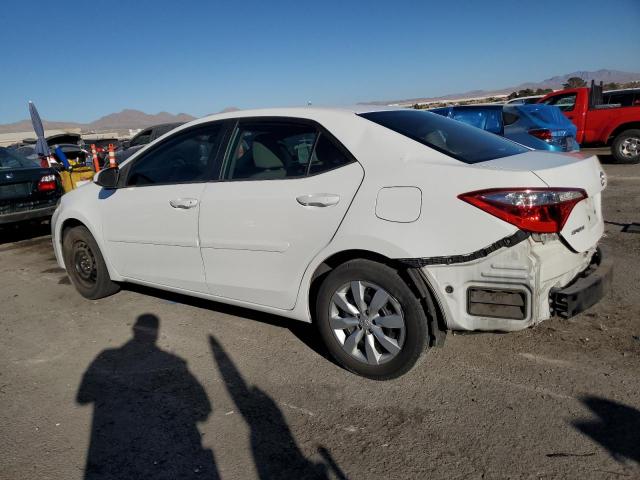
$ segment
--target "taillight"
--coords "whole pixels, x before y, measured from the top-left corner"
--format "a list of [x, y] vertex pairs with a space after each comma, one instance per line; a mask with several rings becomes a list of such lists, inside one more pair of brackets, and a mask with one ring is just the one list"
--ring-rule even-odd
[[533, 136], [544, 141], [548, 142], [552, 141], [553, 138], [552, 131], [548, 129], [532, 129], [528, 131], [528, 133]]
[[472, 192], [459, 195], [458, 198], [525, 231], [537, 233], [559, 233], [563, 227], [576, 204], [588, 196], [583, 189], [553, 188], [518, 188], [516, 189], [494, 189]]
[[57, 187], [57, 184], [55, 175], [44, 175], [40, 180], [37, 185], [37, 190], [40, 192], [44, 192], [55, 191]]

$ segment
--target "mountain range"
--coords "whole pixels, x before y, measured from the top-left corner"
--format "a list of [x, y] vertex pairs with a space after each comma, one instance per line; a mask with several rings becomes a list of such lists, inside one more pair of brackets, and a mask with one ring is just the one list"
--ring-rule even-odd
[[462, 99], [468, 98], [489, 97], [495, 95], [502, 95], [528, 88], [534, 90], [540, 88], [562, 89], [565, 82], [572, 77], [579, 77], [585, 80], [589, 85], [592, 79], [597, 83], [601, 81], [605, 84], [610, 83], [626, 83], [636, 81], [640, 81], [640, 73], [603, 69], [595, 71], [576, 71], [569, 73], [552, 77], [538, 82], [526, 82], [515, 86], [511, 86], [492, 90], [473, 90], [460, 93], [453, 93], [436, 97], [424, 97], [395, 100], [387, 100], [364, 102], [366, 104], [380, 105], [424, 103], [441, 100]]
[[[564, 82], [571, 77], [580, 77], [589, 83], [592, 79], [597, 82], [601, 81], [605, 83], [626, 83], [640, 80], [640, 73], [602, 69], [595, 71], [578, 71], [556, 76], [537, 82], [526, 82], [518, 85], [491, 90], [473, 90], [461, 93], [454, 93], [436, 97], [425, 97], [395, 100], [373, 101], [363, 103], [377, 105], [424, 103], [443, 100], [486, 97], [505, 94], [527, 88], [533, 89], [544, 88], [561, 89]], [[119, 112], [104, 116], [90, 123], [82, 123], [62, 121], [43, 121], [45, 129], [59, 129], [80, 128], [84, 131], [120, 131], [130, 129], [141, 128], [162, 123], [187, 122], [197, 117], [185, 113], [173, 114], [166, 112], [162, 112], [155, 114], [148, 114], [138, 110], [126, 109]], [[10, 133], [32, 131], [31, 121], [27, 119], [13, 123], [0, 125], [0, 133]], [[236, 107], [228, 107], [221, 112], [238, 110]]]
[[[155, 114], [148, 114], [138, 110], [126, 109], [120, 112], [107, 115], [100, 118], [90, 123], [83, 123], [59, 121], [54, 121], [42, 120], [46, 130], [80, 128], [84, 131], [95, 131], [122, 130], [140, 128], [163, 123], [168, 123], [187, 122], [197, 118], [185, 113], [173, 114], [166, 112], [162, 112]], [[18, 122], [2, 125], [0, 125], [0, 133], [10, 133], [32, 131], [32, 125], [31, 120], [27, 119]]]

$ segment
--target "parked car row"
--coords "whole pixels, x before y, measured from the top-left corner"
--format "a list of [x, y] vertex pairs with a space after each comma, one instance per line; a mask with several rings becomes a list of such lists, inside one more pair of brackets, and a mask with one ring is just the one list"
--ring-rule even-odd
[[640, 89], [632, 89], [606, 92], [602, 93], [602, 87], [592, 83], [591, 88], [585, 88], [568, 89], [548, 94], [539, 101], [543, 104], [554, 105], [561, 109], [565, 116], [575, 124], [577, 129], [576, 140], [583, 146], [610, 146], [613, 158], [619, 163], [640, 163]]
[[576, 128], [562, 113], [558, 108], [550, 106], [537, 104], [516, 104], [514, 105], [475, 105], [438, 108], [431, 111], [505, 137], [533, 149], [565, 152], [578, 151], [579, 146], [576, 140]]

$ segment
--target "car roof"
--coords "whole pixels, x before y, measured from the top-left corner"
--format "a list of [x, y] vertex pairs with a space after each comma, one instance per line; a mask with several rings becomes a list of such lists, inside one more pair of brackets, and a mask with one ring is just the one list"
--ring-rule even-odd
[[267, 117], [271, 116], [276, 117], [313, 118], [317, 116], [325, 116], [332, 114], [340, 116], [367, 113], [378, 111], [401, 110], [404, 108], [393, 106], [360, 104], [359, 105], [335, 107], [333, 106], [311, 106], [289, 107], [275, 107], [255, 109], [239, 110], [209, 115], [193, 122], [196, 123], [224, 119], [251, 117]]

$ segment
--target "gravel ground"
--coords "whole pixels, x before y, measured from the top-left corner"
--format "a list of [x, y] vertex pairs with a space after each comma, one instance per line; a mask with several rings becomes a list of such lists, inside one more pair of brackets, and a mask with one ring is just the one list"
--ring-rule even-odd
[[535, 328], [508, 334], [449, 334], [444, 348], [431, 350], [412, 372], [391, 382], [376, 382], [353, 376], [328, 360], [311, 327], [273, 316], [133, 286], [98, 302], [80, 298], [54, 260], [46, 227], [0, 230], [0, 479], [153, 478], [326, 478], [375, 479], [398, 478], [432, 479], [519, 478], [640, 478], [640, 234], [623, 231], [630, 222], [640, 223], [640, 166], [605, 165], [610, 184], [605, 196], [606, 239], [615, 259], [615, 278], [611, 294], [591, 310], [571, 320], [552, 319]]

